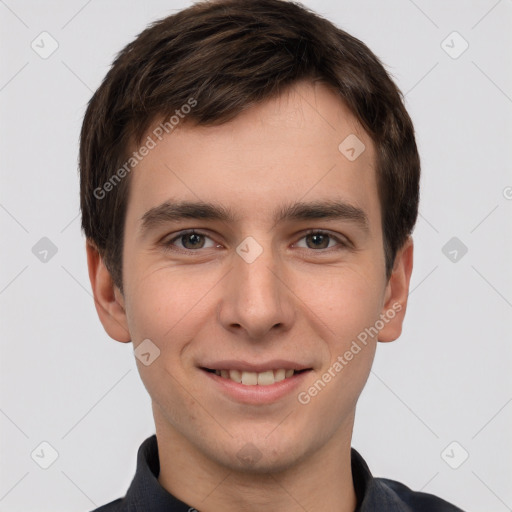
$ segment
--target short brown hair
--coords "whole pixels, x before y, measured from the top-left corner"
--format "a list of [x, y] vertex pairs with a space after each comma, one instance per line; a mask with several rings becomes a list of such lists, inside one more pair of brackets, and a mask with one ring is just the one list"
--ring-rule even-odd
[[122, 291], [122, 248], [130, 175], [109, 187], [109, 192], [98, 199], [98, 191], [128, 161], [130, 149], [139, 144], [149, 126], [155, 121], [171, 115], [193, 97], [197, 103], [186, 117], [186, 121], [204, 125], [218, 125], [233, 119], [236, 115], [258, 103], [280, 95], [288, 87], [303, 79], [324, 83], [335, 91], [368, 133], [376, 147], [376, 172], [381, 211], [387, 279], [391, 274], [396, 254], [412, 231], [418, 214], [420, 166], [412, 122], [403, 104], [402, 95], [378, 59], [363, 43], [299, 3], [279, 0], [217, 0], [213, 2], [201, 2], [152, 24], [118, 54], [110, 70], [88, 104], [80, 136], [80, 196], [83, 230], [88, 240], [96, 246], [116, 285]]

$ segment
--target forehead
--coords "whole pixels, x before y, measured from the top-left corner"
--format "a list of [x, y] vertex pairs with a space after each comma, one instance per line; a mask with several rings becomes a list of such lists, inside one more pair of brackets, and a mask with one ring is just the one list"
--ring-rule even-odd
[[150, 128], [145, 136], [154, 139], [155, 145], [132, 172], [128, 208], [127, 224], [131, 221], [139, 224], [146, 212], [174, 198], [182, 201], [213, 202], [227, 206], [239, 219], [250, 218], [254, 221], [273, 222], [277, 209], [298, 201], [343, 201], [365, 211], [370, 219], [379, 215], [374, 159], [375, 152], [372, 141], [349, 110], [335, 93], [324, 85], [304, 82], [296, 84], [280, 96], [249, 108], [227, 123], [214, 126], [200, 126], [184, 121], [159, 140], [154, 135], [155, 125]]

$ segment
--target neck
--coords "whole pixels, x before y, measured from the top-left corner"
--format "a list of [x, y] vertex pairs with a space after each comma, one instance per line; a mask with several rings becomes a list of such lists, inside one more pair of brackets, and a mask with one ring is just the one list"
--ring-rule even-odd
[[249, 512], [268, 512], [268, 510], [285, 510], [289, 512], [303, 512], [307, 510], [321, 510], [325, 512], [354, 512], [357, 502], [352, 477], [350, 444], [354, 416], [347, 421], [347, 426], [318, 450], [284, 470], [262, 474], [253, 472], [241, 472], [218, 463], [202, 453], [177, 431], [155, 413], [155, 422], [160, 464], [160, 473], [158, 479], [160, 485], [175, 497], [201, 511], [216, 512], [238, 512], [242, 510]]

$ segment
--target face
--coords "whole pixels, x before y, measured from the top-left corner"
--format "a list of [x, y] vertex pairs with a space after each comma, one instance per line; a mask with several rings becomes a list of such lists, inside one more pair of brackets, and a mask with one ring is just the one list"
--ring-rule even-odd
[[[390, 280], [386, 281], [380, 209], [375, 172], [375, 151], [371, 140], [340, 100], [322, 84], [300, 83], [278, 98], [251, 108], [228, 123], [211, 128], [182, 124], [157, 144], [132, 172], [123, 251], [124, 296], [118, 293], [100, 316], [109, 334], [120, 341], [130, 341], [142, 350], [159, 356], [147, 366], [137, 359], [140, 375], [152, 399], [157, 432], [177, 438], [210, 461], [231, 468], [263, 472], [284, 469], [350, 439], [356, 402], [369, 375], [377, 340], [388, 341], [399, 336], [406, 300], [410, 268], [399, 266]], [[354, 159], [362, 146], [354, 146], [354, 135], [366, 149]], [[121, 323], [130, 335], [121, 335], [117, 325]], [[351, 147], [338, 146], [350, 135]]]

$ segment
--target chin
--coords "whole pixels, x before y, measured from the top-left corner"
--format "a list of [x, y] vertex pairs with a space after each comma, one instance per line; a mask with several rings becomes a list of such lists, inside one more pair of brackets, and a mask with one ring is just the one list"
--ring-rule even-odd
[[250, 473], [262, 475], [281, 472], [295, 466], [307, 457], [307, 453], [316, 448], [308, 445], [303, 435], [301, 439], [287, 436], [285, 431], [280, 436], [273, 434], [269, 435], [269, 431], [261, 435], [241, 436], [225, 448], [225, 452], [221, 463], [234, 472]]

